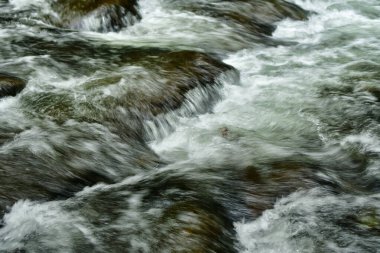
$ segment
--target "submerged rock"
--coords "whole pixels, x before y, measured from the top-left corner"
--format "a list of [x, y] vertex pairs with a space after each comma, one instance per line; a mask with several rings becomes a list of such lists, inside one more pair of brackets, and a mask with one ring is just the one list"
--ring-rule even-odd
[[380, 101], [380, 88], [376, 86], [371, 86], [367, 85], [369, 86], [365, 86], [360, 89], [360, 90], [365, 91], [369, 93], [374, 97], [378, 100], [376, 101]]
[[368, 210], [363, 210], [355, 215], [354, 217], [356, 218], [358, 224], [364, 226], [365, 226], [371, 229], [375, 229], [380, 232], [380, 216], [377, 212], [376, 209], [372, 209]]
[[[81, 225], [90, 229], [97, 242], [92, 251], [101, 248], [100, 252], [147, 252], [146, 248], [151, 249], [155, 252], [221, 252], [232, 253], [236, 252], [234, 245], [234, 232], [233, 221], [224, 206], [214, 198], [209, 187], [181, 176], [163, 173], [152, 177], [145, 177], [133, 182], [115, 184], [104, 187], [100, 186], [95, 190], [89, 188], [88, 191], [80, 193], [64, 206], [65, 211], [75, 211], [78, 217], [83, 217]], [[88, 238], [84, 240], [76, 240], [76, 247], [84, 247]], [[112, 244], [106, 243], [112, 241]]]
[[[61, 166], [57, 164], [54, 169], [48, 166], [44, 165], [41, 158], [36, 158], [29, 154], [23, 154], [23, 159], [28, 160], [23, 162], [15, 161], [16, 159], [20, 160], [19, 155], [17, 158], [4, 155], [0, 158], [10, 162], [1, 162], [0, 179], [0, 217], [6, 212], [7, 208], [11, 206], [19, 200], [26, 199], [40, 201], [63, 199], [73, 196], [77, 192], [81, 190], [86, 186], [93, 185], [100, 182], [112, 183], [112, 179], [101, 173], [88, 169], [80, 171], [65, 167], [66, 164]], [[22, 170], [18, 168], [22, 166]], [[69, 173], [64, 174], [65, 171]]]
[[220, 19], [226, 22], [232, 23], [242, 27], [247, 31], [253, 34], [261, 36], [267, 36], [272, 34], [275, 29], [275, 23], [285, 18], [289, 18], [297, 20], [304, 20], [307, 18], [308, 12], [296, 5], [283, 0], [238, 0], [234, 1], [228, 0], [218, 0], [204, 1], [200, 0], [192, 1], [172, 0], [168, 0], [168, 6], [174, 8], [179, 8], [183, 10], [195, 12], [196, 14], [209, 16]]
[[242, 170], [242, 178], [250, 189], [248, 195], [250, 196], [248, 203], [254, 217], [258, 217], [266, 210], [273, 208], [273, 206], [278, 199], [288, 195], [296, 190], [312, 188], [316, 186], [316, 179], [312, 172], [318, 169], [320, 165], [315, 161], [313, 161], [301, 155], [302, 156], [289, 157], [286, 159], [280, 159], [276, 161], [271, 161], [265, 164], [261, 164], [257, 166], [250, 165]]
[[40, 122], [41, 126], [23, 130], [17, 128], [7, 134], [0, 125], [0, 130], [8, 135], [0, 134], [0, 143], [5, 142], [0, 148], [0, 216], [6, 211], [6, 207], [12, 205], [19, 200], [24, 199], [39, 201], [65, 199], [80, 191], [85, 187], [100, 183], [114, 183], [140, 172], [159, 167], [159, 158], [143, 143], [131, 137], [129, 126], [125, 125], [121, 132], [125, 131], [129, 134], [119, 137], [110, 130], [98, 124], [80, 123], [71, 122], [61, 125], [52, 124], [45, 120]]
[[25, 80], [22, 79], [12, 75], [3, 73], [0, 73], [0, 99], [1, 97], [10, 96], [15, 96], [25, 88], [26, 84]]
[[49, 16], [48, 19], [55, 25], [66, 28], [98, 31], [102, 32], [111, 31], [117, 31], [129, 25], [131, 25], [141, 18], [141, 17], [137, 9], [137, 0], [58, 0], [53, 2], [52, 9], [56, 12], [57, 16]]
[[217, 205], [211, 201], [208, 203], [198, 203], [195, 201], [184, 201], [172, 205], [165, 210], [159, 221], [159, 225], [163, 227], [162, 236], [163, 238], [165, 233], [171, 235], [164, 238], [158, 243], [157, 247], [166, 250], [175, 249], [179, 252], [187, 252], [191, 253], [200, 252], [236, 252], [233, 246], [232, 233], [232, 222], [227, 216], [222, 207]]
[[[16, 246], [20, 251], [41, 252], [54, 252], [58, 247], [65, 252], [182, 252], [195, 253], [199, 252], [212, 253], [218, 252], [229, 253], [235, 253], [239, 251], [234, 247], [237, 243], [235, 239], [234, 221], [220, 199], [215, 196], [215, 191], [201, 179], [185, 179], [183, 174], [174, 176], [164, 173], [159, 173], [152, 177], [146, 174], [115, 184], [107, 185], [103, 184], [87, 188], [66, 201], [59, 201], [44, 203], [33, 203], [21, 201], [15, 205], [6, 216], [4, 220], [5, 229], [0, 232], [7, 238], [7, 245], [3, 247], [10, 253]], [[17, 223], [12, 222], [11, 218], [21, 208], [24, 215], [17, 217]], [[12, 231], [22, 231], [14, 237]], [[169, 174], [177, 174], [173, 170]], [[62, 238], [66, 239], [62, 245]]]

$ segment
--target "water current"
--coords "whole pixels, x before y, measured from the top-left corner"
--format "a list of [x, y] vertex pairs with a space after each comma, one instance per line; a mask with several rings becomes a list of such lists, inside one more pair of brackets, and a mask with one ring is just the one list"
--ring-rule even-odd
[[[26, 80], [26, 88], [15, 97], [0, 97], [0, 252], [280, 252], [284, 253], [305, 252], [380, 252], [380, 0], [291, 0], [284, 6], [279, 1], [249, 0], [230, 1], [212, 0], [142, 0], [119, 22], [110, 22], [102, 11], [78, 21], [76, 16], [61, 16], [62, 22], [58, 25], [59, 10], [47, 0], [0, 0], [0, 72], [10, 73]], [[119, 12], [114, 8], [111, 17]], [[252, 25], [250, 15], [256, 20]]]

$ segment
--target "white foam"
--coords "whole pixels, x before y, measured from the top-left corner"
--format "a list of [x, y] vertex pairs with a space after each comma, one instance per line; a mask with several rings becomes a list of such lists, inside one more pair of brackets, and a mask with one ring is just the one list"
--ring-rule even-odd
[[246, 40], [251, 36], [248, 34], [243, 35], [238, 32], [238, 28], [230, 26], [214, 18], [195, 14], [190, 12], [166, 9], [161, 1], [156, 0], [150, 1], [140, 1], [140, 11], [142, 15], [142, 20], [118, 33], [110, 33], [102, 34], [89, 32], [84, 34], [87, 36], [105, 40], [109, 43], [136, 46], [150, 46], [166, 48], [193, 49], [202, 50], [204, 49], [217, 51], [222, 49], [233, 50], [237, 50], [253, 43]]
[[[293, 0], [298, 4], [317, 13], [312, 15], [308, 21], [297, 21], [287, 20], [278, 23], [278, 28], [274, 34], [274, 38], [297, 43], [288, 46], [266, 47], [262, 46], [244, 50], [230, 55], [225, 61], [241, 71], [241, 81], [228, 80], [221, 91], [224, 99], [215, 106], [213, 112], [196, 117], [183, 115], [169, 118], [169, 124], [175, 127], [175, 132], [167, 131], [163, 137], [152, 128], [153, 135], [158, 138], [150, 145], [160, 156], [174, 162], [172, 166], [156, 170], [152, 175], [172, 168], [171, 174], [180, 168], [182, 173], [187, 174], [185, 162], [206, 166], [210, 165], [243, 164], [253, 161], [258, 162], [266, 156], [272, 159], [305, 152], [301, 146], [322, 139], [324, 144], [328, 143], [329, 135], [325, 134], [322, 120], [313, 112], [308, 113], [307, 108], [317, 109], [322, 100], [317, 97], [320, 82], [333, 84], [339, 88], [346, 64], [354, 59], [370, 57], [379, 50], [378, 34], [379, 20], [367, 17], [350, 5], [354, 2], [358, 4], [376, 4], [376, 1], [310, 0]], [[340, 230], [328, 218], [340, 219], [364, 206], [380, 211], [378, 195], [362, 196], [334, 195], [319, 189], [295, 193], [278, 201], [273, 208], [254, 221], [236, 223], [236, 228], [243, 252], [308, 252], [319, 249], [319, 244], [324, 244], [325, 252], [360, 252], [355, 240], [379, 243], [379, 239], [352, 235], [347, 231]], [[119, 33], [100, 34], [87, 32], [86, 36], [104, 39], [108, 43], [142, 46], [146, 45], [171, 48], [224, 49], [236, 50], [247, 46], [244, 37], [234, 31], [236, 27], [228, 26], [215, 19], [191, 13], [164, 9], [159, 0], [141, 0], [140, 4], [143, 20]], [[66, 213], [58, 202], [38, 203], [20, 200], [4, 218], [5, 226], [0, 229], [0, 250], [17, 249], [22, 243], [22, 239], [36, 231], [46, 234], [46, 239], [63, 246], [62, 251], [70, 252], [72, 223], [78, 224], [74, 231], [92, 239], [91, 229], [73, 213]], [[34, 76], [27, 89], [41, 88], [38, 83], [50, 83], [58, 89], [70, 89], [87, 81], [86, 77], [62, 79], [57, 72], [41, 68]], [[50, 151], [44, 140], [46, 136], [41, 129], [33, 128], [19, 135], [12, 143], [5, 145], [3, 149], [27, 145], [34, 154]], [[365, 133], [348, 135], [338, 141], [344, 149], [358, 146], [362, 153], [380, 153], [380, 140], [375, 134]], [[78, 199], [99, 190], [116, 190], [126, 184], [137, 183], [149, 173], [143, 173], [117, 184], [111, 185], [101, 184], [86, 188], [77, 194]], [[118, 225], [133, 227], [136, 220], [143, 219], [138, 209], [141, 204], [140, 195], [128, 199], [132, 212], [127, 212]], [[354, 242], [346, 248], [339, 246], [334, 238], [327, 237], [324, 233], [339, 234]], [[22, 10], [32, 4], [43, 4], [43, 1], [10, 0], [15, 7]], [[0, 109], [2, 113], [17, 105], [17, 98], [0, 100]], [[193, 92], [185, 109], [196, 110], [191, 103], [192, 98], [196, 104], [203, 95], [201, 90]], [[379, 176], [379, 162], [373, 162], [367, 169], [369, 175]], [[84, 142], [82, 148], [95, 153], [100, 150], [94, 142]], [[137, 248], [148, 250], [147, 245], [135, 237], [131, 243]], [[125, 162], [124, 153], [114, 154], [115, 160], [121, 163]], [[64, 142], [63, 136], [52, 134], [55, 143]], [[111, 95], [118, 89], [105, 88], [104, 93]], [[28, 64], [35, 59], [26, 57], [19, 61]], [[130, 147], [122, 147], [115, 143], [115, 149], [125, 150]], [[108, 135], [100, 134], [108, 141], [114, 141]], [[369, 54], [361, 55], [357, 52], [366, 49]], [[0, 36], [10, 36], [8, 32], [3, 32]], [[160, 210], [150, 210], [152, 216]], [[85, 161], [78, 159], [77, 163], [83, 165]], [[317, 158], [324, 159], [322, 151]], [[56, 243], [55, 238], [63, 239]], [[124, 86], [123, 79], [119, 84]]]
[[42, 10], [50, 12], [51, 8], [50, 7], [49, 0], [32, 0], [34, 1], [26, 0], [9, 0], [9, 3], [17, 10], [22, 10], [35, 6], [41, 9]]
[[[327, 136], [323, 134], [320, 120], [312, 116], [299, 112], [309, 105], [313, 107], [317, 103], [315, 96], [318, 86], [314, 85], [322, 80], [338, 83], [337, 77], [343, 70], [342, 65], [338, 63], [339, 59], [345, 56], [349, 56], [349, 51], [339, 44], [313, 49], [313, 45], [330, 35], [331, 30], [353, 25], [360, 27], [369, 21], [372, 27], [376, 27], [378, 21], [370, 20], [351, 9], [338, 10], [330, 7], [338, 1], [296, 1], [302, 6], [318, 12], [310, 17], [309, 21], [298, 21], [286, 20], [278, 24], [274, 37], [280, 39], [295, 41], [299, 43], [293, 46], [281, 46], [273, 48], [259, 48], [244, 50], [231, 55], [225, 62], [232, 65], [241, 72], [241, 86], [234, 83], [226, 84], [223, 93], [225, 99], [216, 105], [214, 109], [214, 114], [201, 116], [196, 119], [183, 119], [178, 121], [177, 131], [161, 142], [156, 142], [151, 145], [159, 153], [169, 155], [170, 150], [182, 153], [181, 157], [194, 157], [190, 154], [198, 151], [208, 156], [217, 150], [205, 152], [204, 142], [200, 139], [219, 140], [217, 129], [226, 126], [237, 126], [244, 129], [270, 135], [283, 129], [283, 133], [295, 132], [300, 136], [305, 134], [326, 141]], [[222, 146], [216, 141], [211, 147]], [[326, 62], [337, 62], [326, 66]], [[276, 135], [275, 138], [288, 138]], [[239, 144], [229, 143], [230, 147]], [[363, 40], [362, 36], [357, 40]]]
[[[325, 37], [325, 33], [331, 33], [335, 29], [339, 30], [342, 34], [347, 29], [350, 33], [359, 27], [366, 30], [371, 29], [379, 25], [380, 20], [367, 17], [362, 14], [359, 10], [353, 9], [353, 6], [344, 1], [338, 0], [329, 0], [325, 1], [311, 0], [293, 0], [293, 2], [307, 10], [315, 11], [315, 13], [311, 15], [307, 22], [295, 22], [291, 20], [286, 20], [280, 23], [273, 35], [275, 38], [291, 40], [303, 43], [317, 44]], [[374, 6], [375, 2], [372, 3]]]
[[[304, 253], [311, 252], [318, 250], [325, 252], [364, 252], [359, 242], [367, 241], [368, 245], [380, 242], [379, 238], [375, 236], [357, 235], [349, 229], [345, 230], [335, 223], [341, 220], [347, 219], [347, 215], [353, 215], [363, 208], [371, 208], [377, 212], [380, 212], [380, 206], [378, 201], [380, 194], [362, 197], [346, 195], [333, 195], [321, 189], [316, 188], [308, 191], [296, 192], [287, 197], [280, 200], [276, 203], [273, 209], [265, 211], [261, 217], [254, 221], [250, 222], [241, 222], [235, 224], [239, 239], [242, 245], [241, 252], [250, 253], [256, 252], [260, 253], [277, 252], [291, 253], [296, 252]], [[339, 240], [343, 239], [347, 240], [344, 244], [347, 246], [339, 246]]]
[[[68, 213], [62, 210], [60, 206], [60, 202], [36, 203], [26, 200], [22, 201], [18, 201], [4, 217], [4, 225], [0, 230], [0, 251], [9, 252], [21, 248], [26, 244], [30, 247], [36, 250], [53, 249], [57, 252], [73, 252], [74, 239], [79, 233], [95, 242], [93, 237], [90, 232], [81, 225], [83, 222], [79, 216], [76, 216], [72, 213]], [[33, 237], [33, 240], [24, 240]]]
[[380, 153], [380, 140], [377, 136], [367, 133], [362, 133], [364, 134], [356, 135], [350, 135], [346, 137], [342, 140], [341, 145], [344, 147], [352, 146], [354, 144], [359, 144], [360, 148], [363, 152], [367, 152]]

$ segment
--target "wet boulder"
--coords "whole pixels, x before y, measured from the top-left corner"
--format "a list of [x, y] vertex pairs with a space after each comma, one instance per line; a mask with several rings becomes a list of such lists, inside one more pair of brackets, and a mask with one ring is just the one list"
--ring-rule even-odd
[[113, 31], [117, 31], [129, 25], [131, 25], [141, 18], [137, 8], [137, 0], [57, 0], [52, 3], [52, 8], [56, 15], [49, 16], [48, 18], [50, 22], [59, 27], [73, 29], [97, 31], [102, 32]]
[[24, 80], [20, 78], [9, 74], [1, 73], [0, 74], [0, 98], [8, 96], [15, 96], [25, 88], [26, 84], [25, 80]]
[[[152, 177], [146, 175], [133, 182], [122, 182], [117, 184], [87, 188], [87, 192], [81, 192], [74, 197], [64, 206], [64, 210], [70, 212], [75, 211], [77, 216], [83, 221], [82, 225], [91, 230], [98, 243], [92, 251], [101, 245], [103, 252], [147, 252], [149, 248], [156, 252], [218, 252], [235, 253], [235, 233], [232, 219], [227, 210], [215, 197], [207, 185], [188, 179], [183, 175], [172, 176], [165, 173], [159, 173]], [[88, 238], [82, 240], [75, 240], [75, 247], [82, 248], [87, 244]], [[112, 244], [106, 243], [112, 241]]]
[[[156, 246], [164, 251], [170, 251], [170, 249], [175, 249], [179, 252], [187, 252], [191, 253], [200, 252], [228, 252], [232, 253], [236, 251], [233, 246], [233, 233], [232, 222], [224, 211], [222, 207], [216, 205], [216, 210], [212, 199], [207, 203], [201, 203], [194, 201], [185, 201], [174, 204], [163, 211], [162, 215], [159, 219], [159, 223], [162, 229], [161, 234], [163, 238]], [[172, 231], [175, 233], [170, 233]]]
[[268, 36], [272, 34], [275, 29], [275, 23], [282, 20], [282, 19], [289, 18], [297, 20], [304, 20], [307, 18], [308, 12], [296, 5], [283, 0], [238, 0], [234, 1], [230, 0], [216, 0], [206, 1], [198, 0], [194, 1], [168, 0], [168, 5], [174, 8], [178, 8], [182, 10], [191, 11], [199, 15], [210, 16], [219, 19], [236, 26], [246, 32], [260, 36]]
[[[69, 94], [66, 89], [61, 89], [48, 83], [44, 87], [44, 91], [29, 92], [21, 101], [33, 116], [48, 116], [61, 122], [71, 119], [83, 121], [102, 121], [102, 115], [107, 115], [114, 109], [120, 107], [149, 118], [178, 109], [190, 100], [188, 96], [191, 91], [200, 91], [194, 97], [200, 98], [201, 102], [193, 105], [201, 110], [206, 112], [218, 98], [217, 90], [220, 86], [219, 77], [224, 74], [238, 77], [238, 72], [231, 66], [223, 62], [216, 56], [200, 52], [187, 50], [179, 51], [171, 51], [166, 49], [152, 48], [136, 48], [123, 46], [93, 45], [79, 41], [75, 43], [67, 42], [56, 44], [52, 42], [39, 41], [33, 44], [33, 53], [43, 55], [47, 53], [51, 56], [52, 68], [58, 63], [66, 65], [68, 74], [79, 76], [77, 82]], [[53, 69], [51, 70], [60, 73], [62, 69]]]
[[127, 89], [116, 99], [111, 99], [118, 104], [131, 109], [136, 110], [145, 115], [156, 115], [169, 112], [178, 109], [187, 99], [186, 95], [193, 89], [200, 89], [209, 90], [218, 85], [218, 78], [221, 74], [234, 70], [234, 68], [211, 56], [206, 54], [193, 51], [180, 51], [176, 52], [161, 52], [149, 55], [136, 60], [135, 64], [141, 67], [142, 72], [146, 74], [143, 82], [136, 82], [140, 85], [132, 85]]
[[[182, 115], [191, 115], [210, 112], [215, 104], [221, 97], [220, 89], [226, 77], [234, 83], [238, 83], [239, 74], [237, 70], [222, 61], [218, 56], [195, 51], [183, 50], [172, 51], [167, 49], [149, 47], [139, 48], [122, 45], [111, 45], [80, 41], [81, 40], [57, 42], [40, 38], [25, 38], [25, 40], [15, 42], [19, 47], [28, 48], [33, 45], [29, 50], [35, 55], [51, 55], [46, 61], [52, 74], [47, 79], [43, 78], [40, 84], [44, 88], [30, 90], [21, 97], [22, 110], [25, 114], [34, 118], [49, 118], [53, 121], [60, 124], [73, 120], [80, 122], [93, 122], [117, 128], [121, 125], [139, 122], [131, 131], [123, 131], [135, 137], [137, 132], [140, 139], [143, 122], [150, 121], [148, 132], [156, 130], [166, 123], [164, 118], [169, 114]], [[115, 124], [114, 117], [107, 117], [114, 111], [121, 109], [126, 113], [126, 122]], [[64, 79], [65, 75], [74, 77], [70, 80]]]
[[295, 191], [303, 189], [309, 189], [317, 186], [317, 182], [319, 179], [315, 177], [314, 172], [320, 169], [320, 163], [302, 155], [284, 158], [266, 162], [257, 166], [252, 165], [248, 166], [242, 170], [242, 180], [246, 182], [249, 189], [249, 201], [247, 202], [252, 212], [253, 217], [258, 217], [266, 210], [271, 209], [278, 199], [288, 195]]
[[[86, 187], [100, 183], [115, 183], [125, 178], [160, 166], [159, 159], [148, 146], [128, 135], [118, 136], [99, 124], [77, 123], [73, 121], [63, 125], [57, 125], [46, 120], [39, 122], [35, 117], [36, 123], [41, 125], [39, 127], [35, 126], [30, 129], [10, 129], [0, 124], [0, 144], [4, 143], [0, 148], [0, 217], [5, 212], [7, 207], [22, 199], [27, 199], [35, 201], [43, 201], [69, 198]], [[126, 132], [130, 135], [132, 130], [125, 123], [121, 132]]]

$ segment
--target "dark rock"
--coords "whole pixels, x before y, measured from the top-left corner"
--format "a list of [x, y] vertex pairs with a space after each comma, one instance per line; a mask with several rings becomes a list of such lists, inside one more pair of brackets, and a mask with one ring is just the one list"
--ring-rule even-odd
[[[84, 188], [99, 183], [114, 183], [139, 172], [159, 167], [159, 158], [149, 148], [128, 136], [122, 139], [103, 128], [90, 123], [85, 130], [78, 129], [84, 125], [80, 124], [58, 126], [54, 129], [45, 128], [40, 132], [47, 136], [43, 142], [42, 146], [48, 146], [49, 152], [31, 150], [30, 145], [37, 149], [41, 148], [41, 143], [35, 143], [32, 139], [30, 144], [21, 146], [13, 145], [8, 138], [9, 146], [5, 148], [6, 152], [0, 154], [0, 215], [10, 206], [20, 199], [26, 199], [40, 201], [63, 199], [70, 197]], [[57, 139], [51, 134], [58, 133], [66, 133], [65, 141], [53, 143], [52, 139]], [[82, 147], [96, 141], [103, 143], [98, 148], [92, 149]], [[23, 139], [20, 135], [27, 134], [28, 130], [22, 133], [14, 133], [15, 138]], [[119, 156], [118, 161], [114, 157]], [[113, 139], [107, 141], [108, 137]]]
[[77, 29], [92, 30], [103, 32], [110, 31], [117, 31], [133, 23], [141, 18], [137, 8], [137, 0], [101, 0], [103, 1], [95, 0], [58, 0], [52, 3], [52, 9], [58, 14], [58, 18], [51, 16], [47, 17], [54, 25], [65, 28]]
[[258, 169], [254, 166], [251, 165], [247, 167], [243, 170], [243, 179], [249, 181], [247, 182], [258, 184], [263, 183], [262, 177], [260, 173], [259, 174], [259, 169]]
[[[139, 245], [144, 245], [155, 252], [219, 252], [233, 253], [237, 251], [234, 246], [235, 233], [232, 219], [224, 206], [214, 198], [207, 185], [176, 175], [172, 176], [165, 173], [151, 177], [146, 177], [131, 184], [119, 184], [101, 188], [88, 194], [81, 194], [71, 199], [71, 203], [64, 208], [69, 211], [75, 210], [79, 216], [83, 216], [89, 226], [93, 229], [94, 235], [106, 246], [105, 251], [110, 252], [139, 252]], [[139, 239], [139, 244], [133, 243], [137, 235]], [[134, 218], [137, 213], [138, 219]], [[114, 243], [105, 243], [110, 241]]]
[[223, 127], [219, 129], [220, 133], [222, 137], [227, 138], [229, 135], [229, 129], [227, 127]]
[[376, 86], [365, 86], [364, 88], [363, 86], [361, 90], [366, 91], [376, 98], [379, 102], [380, 100], [380, 88]]
[[302, 189], [309, 189], [317, 185], [316, 179], [313, 173], [315, 170], [319, 169], [319, 164], [301, 155], [302, 156], [291, 157], [256, 166], [251, 165], [243, 169], [242, 174], [242, 179], [246, 182], [249, 189], [249, 200], [247, 204], [250, 208], [254, 217], [257, 217], [261, 215], [263, 211], [273, 208], [274, 203], [279, 199], [290, 194], [295, 191]]
[[3, 73], [0, 73], [0, 99], [1, 97], [10, 96], [15, 96], [25, 88], [26, 84], [25, 80], [22, 79], [12, 75]]
[[51, 167], [45, 164], [49, 157], [37, 157], [24, 151], [22, 155], [24, 159], [20, 159], [20, 153], [1, 155], [0, 170], [0, 217], [5, 211], [7, 206], [11, 206], [17, 201], [21, 199], [40, 200], [64, 199], [70, 197], [87, 186], [102, 182], [110, 183], [113, 180], [101, 173], [90, 169], [77, 170], [67, 167], [67, 163], [63, 160], [61, 166], [58, 162]]
[[229, 230], [233, 230], [231, 228], [232, 221], [228, 219], [226, 214], [221, 206], [213, 206], [212, 200], [207, 203], [203, 203], [198, 201], [184, 201], [174, 204], [165, 210], [159, 221], [160, 225], [164, 228], [162, 232], [163, 238], [165, 234], [170, 235], [161, 240], [157, 246], [159, 249], [175, 249], [179, 251], [192, 253], [199, 252], [236, 252], [233, 247], [233, 240], [228, 236], [233, 236]]

